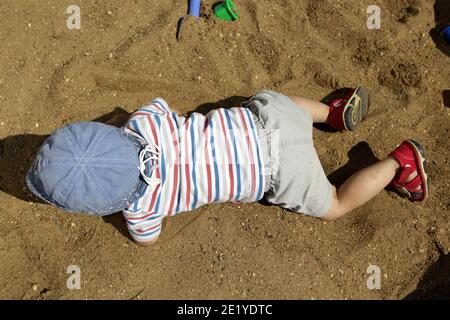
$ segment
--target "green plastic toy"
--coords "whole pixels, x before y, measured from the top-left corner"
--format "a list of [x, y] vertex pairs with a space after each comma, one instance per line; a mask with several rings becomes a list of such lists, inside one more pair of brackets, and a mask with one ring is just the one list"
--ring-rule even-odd
[[236, 6], [233, 2], [232, 0], [225, 0], [215, 6], [214, 11], [214, 15], [218, 18], [222, 20], [227, 21], [238, 20], [239, 16]]

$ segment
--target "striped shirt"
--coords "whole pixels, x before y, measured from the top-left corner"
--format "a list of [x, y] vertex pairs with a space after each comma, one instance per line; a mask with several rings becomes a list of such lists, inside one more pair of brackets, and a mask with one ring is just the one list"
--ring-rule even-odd
[[133, 114], [124, 127], [125, 131], [145, 141], [146, 144], [157, 146], [159, 151], [158, 159], [146, 162], [148, 175], [152, 178], [159, 179], [160, 183], [153, 188], [147, 187], [139, 199], [124, 211], [130, 233], [134, 239], [140, 242], [152, 241], [158, 237], [161, 231], [161, 222], [164, 217], [195, 209], [205, 204], [216, 202], [253, 202], [262, 198], [264, 190], [264, 176], [261, 149], [253, 116], [248, 108], [215, 109], [204, 115], [194, 112], [187, 118], [171, 111], [164, 99], [158, 98]]

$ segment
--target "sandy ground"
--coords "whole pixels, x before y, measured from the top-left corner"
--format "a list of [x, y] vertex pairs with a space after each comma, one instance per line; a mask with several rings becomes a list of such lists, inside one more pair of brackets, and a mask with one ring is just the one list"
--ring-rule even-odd
[[[425, 0], [276, 0], [236, 0], [242, 18], [234, 23], [217, 21], [210, 13], [214, 1], [205, 1], [201, 20], [189, 19], [185, 22], [181, 42], [175, 40], [177, 21], [187, 11], [186, 1], [137, 0], [125, 2], [116, 0], [100, 1], [77, 0], [82, 15], [81, 30], [67, 30], [65, 9], [75, 1], [0, 1], [0, 298], [41, 299], [116, 298], [121, 299], [198, 298], [386, 299], [440, 297], [450, 297], [450, 222], [449, 218], [450, 196], [450, 91], [449, 46], [438, 36], [435, 25], [449, 22], [449, 2]], [[371, 95], [370, 115], [356, 133], [337, 133], [314, 129], [315, 143], [326, 171], [335, 182], [387, 153], [405, 138], [414, 137], [426, 146], [431, 187], [429, 201], [423, 205], [413, 205], [393, 193], [385, 192], [349, 216], [335, 223], [327, 223], [260, 203], [241, 205], [228, 204], [212, 205], [166, 220], [160, 242], [149, 248], [136, 247], [129, 238], [120, 213], [104, 219], [63, 213], [31, 197], [24, 184], [24, 175], [37, 148], [46, 136], [55, 129], [74, 121], [88, 121], [107, 115], [118, 107], [130, 111], [156, 96], [162, 96], [172, 105], [184, 112], [231, 105], [263, 88], [320, 99], [335, 89], [354, 86], [364, 83]], [[382, 10], [382, 30], [366, 29], [367, 6], [378, 4]], [[381, 290], [369, 290], [366, 285], [369, 264], [381, 267]], [[81, 269], [81, 290], [67, 290], [68, 265], [78, 265]]]

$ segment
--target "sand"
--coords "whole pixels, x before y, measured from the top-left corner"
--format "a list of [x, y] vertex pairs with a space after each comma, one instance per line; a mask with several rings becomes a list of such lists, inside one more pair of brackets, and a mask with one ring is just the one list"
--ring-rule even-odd
[[[114, 0], [96, 1], [78, 0], [82, 17], [80, 30], [67, 30], [66, 25], [68, 1], [37, 1], [0, 1], [0, 299], [153, 299], [178, 298], [197, 299], [228, 298], [353, 299], [393, 299], [429, 297], [449, 297], [450, 261], [449, 183], [450, 139], [450, 47], [438, 35], [435, 26], [449, 21], [449, 1], [415, 0], [340, 1], [322, 0], [236, 0], [241, 16], [235, 23], [218, 21], [211, 14], [212, 1], [203, 1], [202, 19], [187, 18], [179, 43], [175, 37], [177, 22], [187, 11], [187, 1], [137, 0], [126, 2]], [[219, 106], [231, 106], [263, 88], [320, 99], [340, 87], [367, 86], [371, 96], [370, 115], [356, 132], [337, 133], [321, 128], [314, 129], [315, 144], [324, 167], [331, 180], [337, 183], [354, 171], [385, 155], [405, 138], [415, 138], [426, 147], [431, 187], [430, 199], [423, 205], [415, 205], [391, 192], [383, 192], [372, 201], [340, 221], [328, 223], [260, 203], [211, 205], [166, 220], [161, 238], [153, 247], [139, 248], [130, 240], [120, 213], [103, 219], [65, 213], [36, 200], [26, 189], [24, 175], [40, 142], [55, 129], [72, 122], [106, 118], [119, 107], [130, 112], [154, 97], [161, 96], [182, 112], [203, 111]], [[378, 4], [382, 10], [381, 30], [368, 30], [366, 9], [369, 4]], [[69, 290], [66, 284], [70, 264], [81, 268], [81, 290]], [[381, 290], [368, 290], [367, 283], [369, 265], [379, 266], [381, 273]]]

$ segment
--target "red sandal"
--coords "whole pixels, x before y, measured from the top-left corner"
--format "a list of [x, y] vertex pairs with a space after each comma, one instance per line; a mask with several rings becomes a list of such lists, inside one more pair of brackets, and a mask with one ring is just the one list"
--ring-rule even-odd
[[357, 124], [365, 118], [368, 112], [368, 95], [366, 90], [362, 87], [357, 87], [359, 88], [346, 90], [342, 98], [334, 99], [327, 102], [330, 107], [328, 118], [328, 122], [333, 129], [344, 131], [352, 131], [356, 129]]
[[[403, 196], [414, 202], [414, 201], [421, 202], [425, 201], [428, 195], [428, 178], [424, 168], [425, 160], [425, 153], [423, 147], [417, 142], [413, 140], [406, 140], [392, 152], [388, 155], [396, 159], [400, 166], [396, 175], [390, 185], [398, 191]], [[417, 171], [417, 176], [409, 182], [405, 182], [414, 171]], [[420, 186], [422, 187], [420, 191], [415, 190]]]

